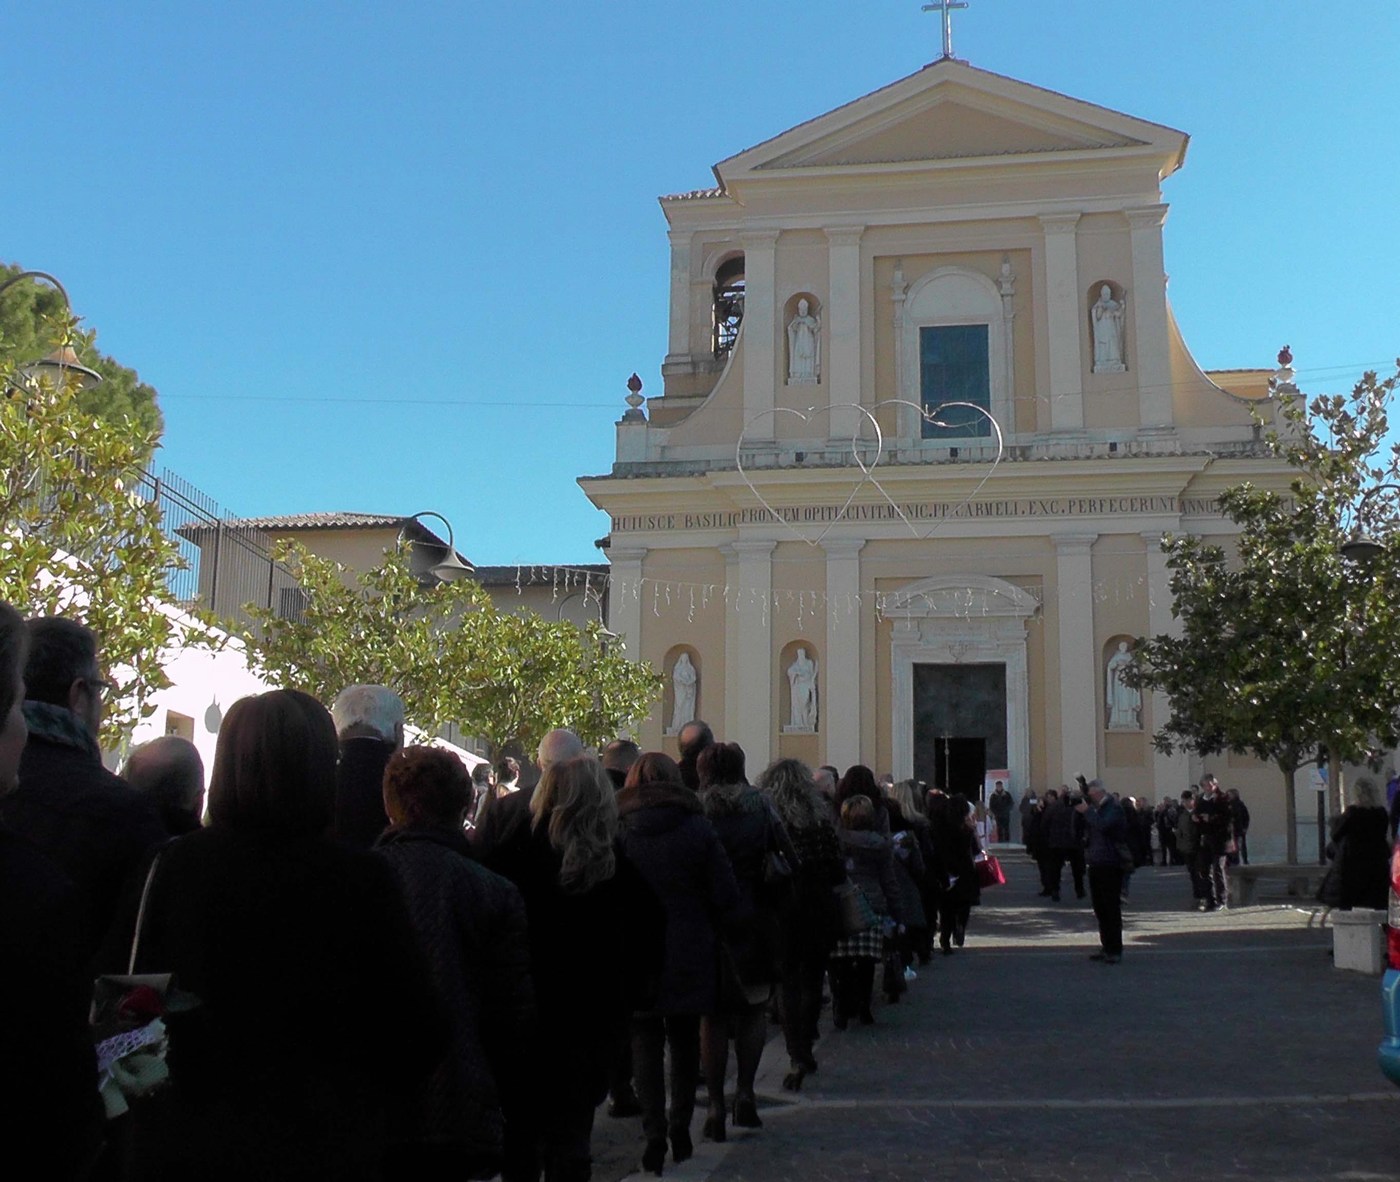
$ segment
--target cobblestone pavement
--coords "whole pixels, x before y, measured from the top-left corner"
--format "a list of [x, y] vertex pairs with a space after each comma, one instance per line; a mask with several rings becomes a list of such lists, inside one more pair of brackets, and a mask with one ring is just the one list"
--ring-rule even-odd
[[[951, 957], [935, 957], [899, 1005], [878, 1007], [875, 1027], [825, 1032], [816, 1049], [821, 1068], [794, 1098], [778, 1084], [787, 1065], [779, 1042], [769, 1043], [759, 1081], [763, 1130], [732, 1130], [726, 1146], [698, 1145], [694, 1161], [666, 1168], [666, 1178], [728, 1182], [978, 1179], [1232, 1180], [1400, 1179], [1400, 1090], [1386, 1083], [1375, 1064], [1380, 1022], [1378, 979], [1334, 970], [1330, 961], [1331, 933], [1310, 909], [1277, 901], [1207, 916], [1190, 911], [1184, 870], [1145, 867], [1132, 878], [1124, 960], [1114, 967], [1087, 960], [1098, 941], [1088, 901], [1043, 901], [1030, 863], [1008, 857], [1008, 885], [988, 890], [970, 925], [967, 948]], [[639, 1121], [610, 1121], [599, 1112], [595, 1178], [612, 1180], [634, 1168], [640, 1145]]]

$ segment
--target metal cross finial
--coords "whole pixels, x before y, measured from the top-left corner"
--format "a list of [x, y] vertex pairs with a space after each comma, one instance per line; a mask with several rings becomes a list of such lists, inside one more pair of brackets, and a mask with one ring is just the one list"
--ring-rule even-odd
[[953, 58], [952, 41], [952, 9], [966, 9], [970, 5], [964, 0], [937, 0], [932, 3], [927, 3], [922, 6], [922, 11], [940, 11], [942, 19], [943, 45], [942, 58]]

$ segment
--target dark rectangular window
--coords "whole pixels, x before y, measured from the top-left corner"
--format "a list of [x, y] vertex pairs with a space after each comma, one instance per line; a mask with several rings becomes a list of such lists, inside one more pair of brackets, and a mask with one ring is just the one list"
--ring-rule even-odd
[[[989, 330], [988, 325], [957, 325], [951, 326], [921, 327], [920, 332], [920, 358], [921, 402], [927, 410], [951, 402], [967, 402], [990, 411]], [[966, 407], [955, 407], [939, 411], [937, 417], [948, 426], [938, 426], [925, 419], [922, 424], [922, 438], [933, 439], [991, 436], [991, 424], [986, 417]]]

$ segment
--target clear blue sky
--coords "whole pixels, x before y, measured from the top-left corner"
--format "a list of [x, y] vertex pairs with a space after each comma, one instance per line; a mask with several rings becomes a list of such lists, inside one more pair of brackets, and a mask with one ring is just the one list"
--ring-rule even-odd
[[[938, 23], [913, 0], [753, 0], [724, 4], [644, 0], [559, 4], [265, 2], [207, 4], [7, 4], [0, 26], [6, 57], [6, 184], [0, 188], [0, 258], [58, 274], [102, 347], [158, 387], [167, 423], [163, 461], [238, 515], [336, 509], [446, 513], [462, 551], [478, 562], [593, 561], [607, 521], [588, 505], [573, 480], [608, 470], [626, 377], [636, 369], [654, 394], [666, 345], [668, 249], [656, 195], [711, 184], [711, 163], [917, 69], [938, 55]], [[1141, 5], [1079, 0], [977, 0], [957, 17], [955, 51], [973, 64], [1190, 132], [1187, 167], [1167, 184], [1170, 293], [1189, 345], [1206, 368], [1267, 365], [1288, 341], [1310, 393], [1338, 389], [1400, 354], [1400, 198], [1396, 178], [1400, 5], [1393, 0], [1191, 0]]]

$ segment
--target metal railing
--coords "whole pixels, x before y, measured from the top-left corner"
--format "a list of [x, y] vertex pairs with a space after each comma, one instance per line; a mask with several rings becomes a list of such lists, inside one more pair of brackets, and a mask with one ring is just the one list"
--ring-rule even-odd
[[176, 545], [185, 565], [168, 572], [168, 583], [173, 601], [184, 607], [198, 607], [228, 621], [244, 626], [250, 623], [244, 606], [253, 603], [290, 617], [300, 612], [303, 594], [294, 573], [273, 558], [273, 540], [265, 532], [224, 512], [213, 499], [176, 474], [164, 469], [158, 474], [144, 471], [138, 487], [139, 495], [159, 508], [163, 533]]

